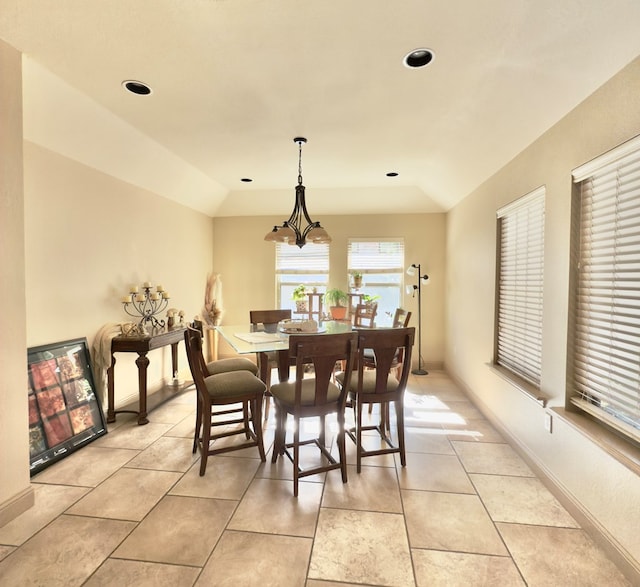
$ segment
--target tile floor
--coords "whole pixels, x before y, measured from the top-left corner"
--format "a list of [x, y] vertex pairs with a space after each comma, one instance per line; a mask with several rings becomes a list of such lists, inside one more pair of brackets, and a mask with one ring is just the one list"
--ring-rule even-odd
[[[434, 372], [425, 377], [411, 377], [406, 400], [407, 467], [402, 469], [396, 455], [367, 458], [360, 476], [355, 472], [353, 443], [347, 439], [350, 481], [343, 485], [338, 470], [301, 481], [299, 499], [292, 497], [291, 462], [261, 463], [254, 447], [210, 459], [205, 477], [198, 477], [198, 456], [191, 453], [195, 392], [186, 392], [150, 413], [150, 424], [139, 428], [130, 416], [121, 413], [108, 434], [33, 477], [36, 505], [0, 530], [0, 585], [7, 587], [34, 585], [55, 586], [225, 586], [330, 587], [356, 585], [381, 586], [612, 586], [631, 585], [445, 374]], [[267, 448], [273, 441], [273, 420], [266, 425]]]

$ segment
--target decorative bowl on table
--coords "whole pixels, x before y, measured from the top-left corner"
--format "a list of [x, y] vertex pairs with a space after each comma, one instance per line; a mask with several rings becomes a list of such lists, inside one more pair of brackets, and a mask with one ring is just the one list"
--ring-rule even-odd
[[289, 334], [298, 333], [314, 333], [318, 332], [318, 323], [314, 320], [291, 319], [281, 321], [278, 325], [278, 331]]

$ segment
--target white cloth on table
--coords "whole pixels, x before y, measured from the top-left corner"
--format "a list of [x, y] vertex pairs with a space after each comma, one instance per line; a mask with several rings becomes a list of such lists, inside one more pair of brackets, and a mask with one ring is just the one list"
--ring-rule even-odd
[[105, 401], [107, 385], [107, 370], [111, 365], [112, 356], [111, 353], [111, 345], [112, 339], [122, 333], [122, 325], [119, 323], [107, 323], [100, 328], [96, 334], [92, 346], [92, 356], [93, 370], [96, 381], [96, 391], [103, 407], [105, 405]]

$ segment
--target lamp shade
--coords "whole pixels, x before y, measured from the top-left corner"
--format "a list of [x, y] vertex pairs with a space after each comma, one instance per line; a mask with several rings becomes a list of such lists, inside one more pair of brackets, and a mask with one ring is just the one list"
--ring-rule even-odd
[[416, 273], [416, 267], [413, 265], [412, 265], [407, 268], [406, 273], [407, 275], [414, 276]]
[[314, 243], [321, 244], [327, 244], [331, 242], [331, 238], [328, 234], [325, 229], [320, 226], [311, 229], [307, 235], [307, 240]]
[[264, 240], [268, 242], [278, 242], [278, 227], [274, 226], [273, 230], [270, 231], [265, 235]]
[[288, 226], [284, 226], [278, 230], [278, 242], [282, 242], [291, 243], [295, 244], [296, 238], [296, 234], [292, 228]]

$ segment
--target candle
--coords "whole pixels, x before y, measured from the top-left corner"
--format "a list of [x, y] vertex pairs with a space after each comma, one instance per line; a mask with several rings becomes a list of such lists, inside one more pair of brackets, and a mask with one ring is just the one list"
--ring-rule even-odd
[[161, 292], [160, 293], [164, 291], [164, 289], [162, 285], [157, 285], [156, 288], [157, 292]]
[[150, 299], [154, 301], [156, 301], [160, 299], [160, 294], [156, 292], [150, 294]]
[[131, 293], [127, 295], [122, 297], [121, 301], [123, 302], [121, 303], [131, 303], [132, 299]]
[[137, 302], [143, 302], [145, 301], [145, 297], [143, 294], [139, 293], [138, 293], [135, 298]]
[[138, 293], [138, 286], [136, 285], [131, 285], [130, 289], [130, 293]]
[[150, 282], [146, 281], [148, 282], [144, 282], [143, 287], [148, 288], [152, 287]]
[[169, 292], [165, 291], [163, 291], [162, 294], [162, 298], [167, 300], [170, 299]]

